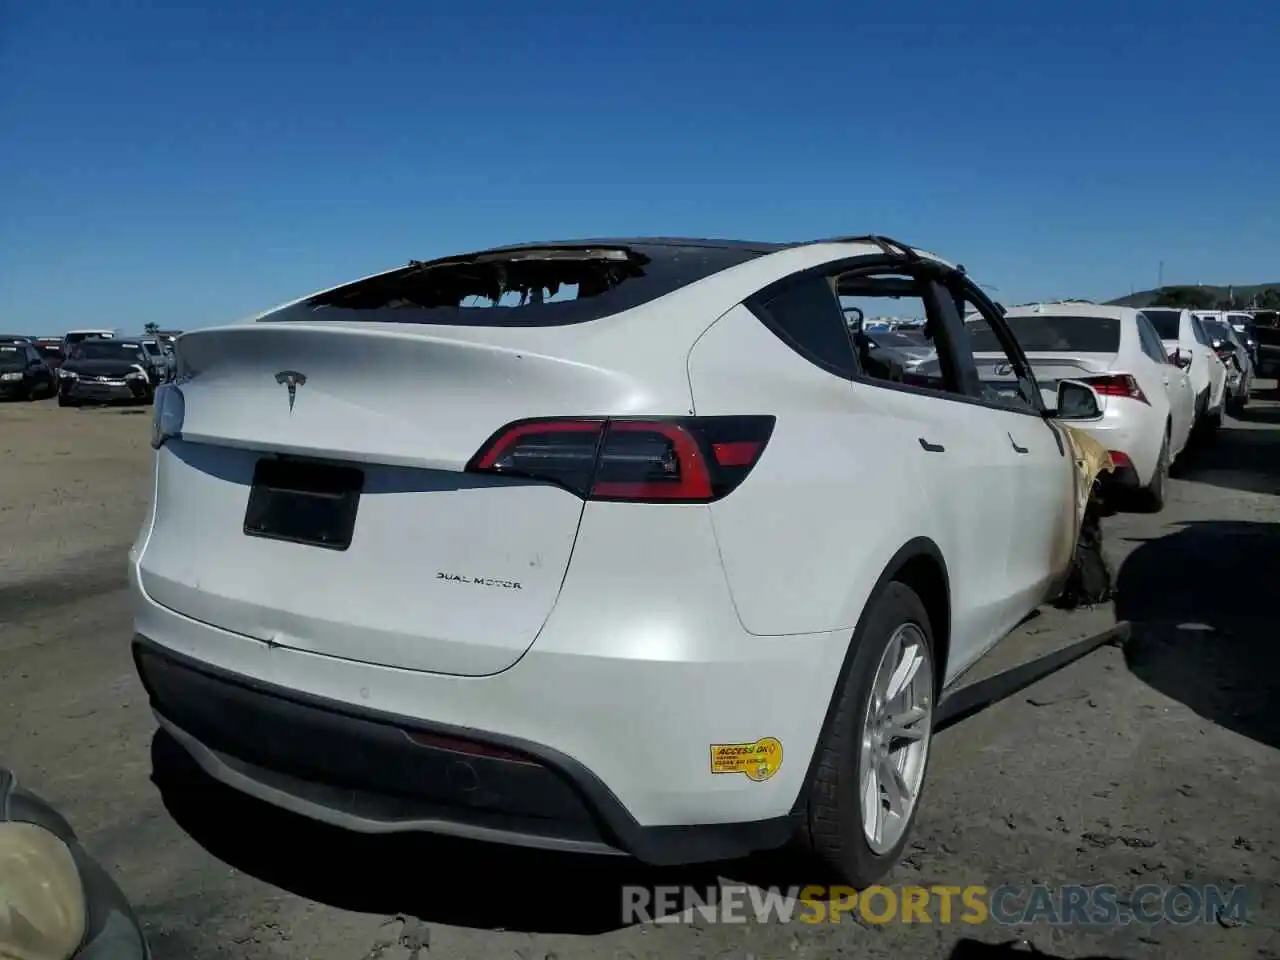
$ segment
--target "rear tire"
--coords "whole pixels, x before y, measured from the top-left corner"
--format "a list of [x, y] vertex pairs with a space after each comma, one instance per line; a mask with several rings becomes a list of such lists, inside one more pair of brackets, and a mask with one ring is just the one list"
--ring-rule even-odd
[[1166, 501], [1167, 487], [1170, 470], [1170, 436], [1168, 430], [1166, 430], [1156, 467], [1151, 482], [1137, 491], [1140, 506], [1144, 512], [1157, 513], [1163, 509]]
[[[837, 692], [834, 714], [818, 745], [807, 795], [800, 840], [843, 882], [862, 890], [884, 877], [895, 866], [908, 842], [925, 782], [939, 667], [935, 666], [933, 638], [927, 610], [917, 594], [903, 583], [892, 581], [871, 601], [865, 614], [865, 626], [855, 633], [853, 661]], [[905, 669], [908, 679], [898, 683], [893, 673]]]
[[1209, 392], [1207, 390], [1197, 397], [1193, 421], [1193, 433], [1198, 435], [1206, 431], [1208, 421], [1209, 399]]
[[1229, 399], [1225, 395], [1222, 401], [1216, 411], [1212, 410], [1206, 411], [1205, 430], [1206, 434], [1212, 435], [1222, 428], [1223, 425], [1225, 408]]

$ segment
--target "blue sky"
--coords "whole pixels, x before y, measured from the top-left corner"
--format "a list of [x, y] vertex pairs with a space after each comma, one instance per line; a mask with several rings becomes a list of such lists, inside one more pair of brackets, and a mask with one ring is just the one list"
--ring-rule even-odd
[[0, 328], [36, 333], [96, 324], [139, 329], [145, 322], [188, 328], [233, 320], [312, 290], [408, 261], [504, 242], [620, 233], [784, 239], [882, 231], [964, 263], [1006, 302], [1069, 296], [1110, 297], [1155, 285], [1161, 259], [1166, 282], [1280, 282], [1279, 5], [1253, 0], [910, 3], [593, 2], [225, 2], [193, 6], [136, 0], [0, 2]]

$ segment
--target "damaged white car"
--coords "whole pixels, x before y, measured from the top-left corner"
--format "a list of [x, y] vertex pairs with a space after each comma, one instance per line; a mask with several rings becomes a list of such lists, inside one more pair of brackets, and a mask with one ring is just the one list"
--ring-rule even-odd
[[[162, 727], [214, 778], [270, 803], [359, 832], [424, 831], [570, 851], [632, 855], [653, 864], [723, 859], [801, 838], [855, 886], [876, 880], [899, 858], [920, 802], [938, 702], [962, 672], [1063, 584], [1073, 567], [1083, 485], [1063, 419], [1096, 417], [1100, 399], [1088, 385], [1062, 380], [1050, 408], [1005, 321], [963, 269], [884, 237], [855, 237], [796, 244], [617, 238], [508, 247], [410, 265], [309, 296], [239, 325], [187, 332], [178, 343], [178, 377], [157, 398], [153, 503], [130, 557], [137, 667]], [[941, 362], [935, 375], [902, 370], [850, 333], [841, 305], [890, 299], [923, 318]], [[1006, 353], [1016, 389], [995, 395], [981, 383], [961, 319], [970, 308], [984, 315]]]

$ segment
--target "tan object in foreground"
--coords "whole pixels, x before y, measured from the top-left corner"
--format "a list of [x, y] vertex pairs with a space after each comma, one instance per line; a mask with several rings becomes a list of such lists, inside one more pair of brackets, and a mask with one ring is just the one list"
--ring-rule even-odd
[[80, 875], [70, 851], [62, 841], [42, 827], [26, 822], [0, 822], [0, 960], [66, 960], [78, 950], [85, 935], [86, 907]]
[[1114, 471], [1115, 466], [1110, 453], [1097, 441], [1084, 431], [1064, 424], [1077, 472], [1077, 485], [1076, 490], [1077, 500], [1076, 509], [1077, 527], [1083, 520], [1084, 514], [1091, 495], [1094, 482], [1101, 473]]

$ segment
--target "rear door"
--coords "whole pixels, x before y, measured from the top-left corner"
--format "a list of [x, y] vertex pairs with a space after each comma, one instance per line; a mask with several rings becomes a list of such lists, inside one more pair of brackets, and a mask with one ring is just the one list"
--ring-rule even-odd
[[1212, 346], [1212, 339], [1199, 318], [1193, 314], [1189, 318], [1191, 333], [1199, 353], [1203, 356], [1208, 378], [1210, 394], [1209, 401], [1211, 407], [1218, 407], [1224, 400], [1226, 377], [1226, 367]]
[[1145, 315], [1140, 313], [1135, 317], [1143, 356], [1150, 361], [1151, 377], [1160, 384], [1169, 404], [1171, 423], [1171, 455], [1175, 456], [1184, 448], [1194, 422], [1195, 396], [1187, 372], [1169, 361], [1165, 348], [1158, 334]]
[[1199, 353], [1190, 325], [1190, 315], [1187, 311], [1165, 308], [1152, 308], [1141, 311], [1158, 334], [1167, 357], [1179, 357], [1184, 365], [1190, 359], [1190, 364], [1185, 366], [1198, 403], [1203, 395], [1207, 395], [1209, 385], [1205, 360]]
[[1074, 466], [1060, 427], [1044, 416], [1045, 406], [1037, 376], [998, 309], [969, 281], [956, 277], [951, 290], [960, 315], [971, 312], [982, 318], [964, 325], [964, 349], [972, 349], [970, 338], [984, 327], [990, 334], [983, 338], [988, 347], [1001, 346], [1001, 366], [1009, 368], [1014, 389], [1004, 389], [1005, 381], [981, 383], [985, 362], [977, 365], [979, 377], [972, 396], [985, 421], [1007, 441], [1003, 453], [1009, 464], [1013, 497], [1008, 506], [1013, 517], [1009, 556], [1011, 602], [1019, 619], [1044, 600], [1051, 586], [1070, 563], [1076, 539]]
[[919, 466], [924, 501], [919, 510], [930, 512], [948, 568], [952, 598], [952, 645], [948, 677], [965, 668], [1012, 627], [1025, 612], [1015, 582], [1019, 575], [1013, 568], [1016, 487], [1019, 464], [1003, 422], [975, 402], [977, 376], [971, 352], [958, 353], [954, 346], [964, 335], [949, 292], [937, 282], [915, 279], [916, 298], [876, 296], [881, 284], [889, 290], [895, 278], [879, 275], [855, 281], [841, 278], [841, 290], [857, 290], [856, 306], [870, 317], [878, 312], [916, 310], [928, 317], [928, 332], [938, 356], [905, 373], [888, 368], [866, 351], [859, 358], [860, 371], [854, 392], [876, 404], [917, 447], [908, 453]]

